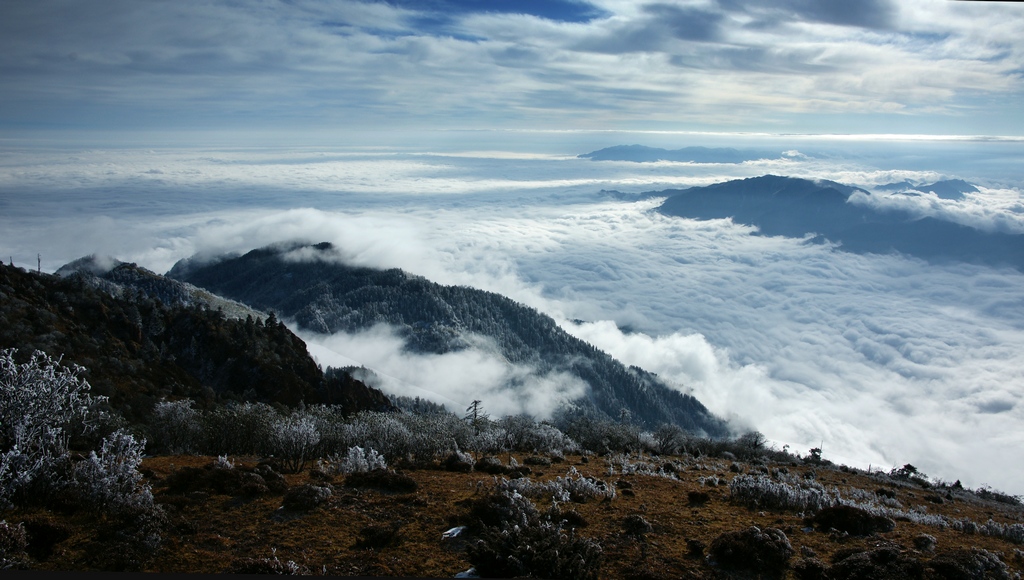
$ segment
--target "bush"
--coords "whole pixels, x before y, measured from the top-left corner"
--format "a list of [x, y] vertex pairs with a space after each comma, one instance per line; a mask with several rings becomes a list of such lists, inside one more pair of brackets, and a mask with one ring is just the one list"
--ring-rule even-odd
[[456, 450], [447, 457], [442, 463], [442, 467], [447, 471], [468, 473], [472, 471], [474, 467], [474, 463], [471, 455], [467, 453]]
[[[25, 364], [19, 364], [14, 361], [15, 349], [0, 350], [0, 507], [11, 504], [32, 485], [42, 485], [52, 489], [61, 469], [68, 461], [68, 441], [72, 435], [92, 433], [101, 417], [96, 407], [106, 398], [90, 396], [90, 385], [78, 376], [84, 369], [78, 366], [66, 367], [42, 352], [36, 351]], [[39, 494], [33, 493], [37, 500]]]
[[378, 469], [363, 473], [356, 472], [348, 475], [345, 480], [346, 487], [375, 489], [381, 491], [400, 493], [414, 493], [418, 488], [416, 481], [407, 475], [384, 469]]
[[28, 544], [26, 533], [23, 524], [11, 525], [3, 519], [0, 523], [0, 570], [19, 569], [27, 569], [28, 565], [26, 549]]
[[709, 549], [709, 559], [724, 568], [747, 570], [760, 575], [780, 576], [788, 566], [788, 561], [795, 552], [783, 531], [773, 528], [761, 529], [753, 525], [746, 530], [723, 533], [714, 540]]
[[188, 399], [171, 402], [159, 402], [154, 406], [152, 418], [149, 425], [153, 446], [156, 450], [171, 454], [196, 453], [203, 448], [203, 427], [200, 413], [192, 407], [193, 401]]
[[981, 548], [972, 548], [970, 549], [958, 549], [940, 554], [928, 563], [929, 572], [932, 577], [942, 580], [1007, 580], [1011, 578], [1007, 565], [1001, 561], [997, 555]]
[[305, 484], [291, 489], [284, 496], [282, 505], [287, 509], [298, 511], [311, 511], [323, 503], [334, 494], [329, 486], [322, 486], [311, 484]]
[[838, 505], [831, 507], [824, 508], [815, 515], [812, 521], [822, 531], [834, 529], [856, 536], [863, 536], [892, 531], [895, 527], [895, 521], [886, 517], [873, 514], [864, 509], [848, 505]]
[[830, 567], [828, 575], [835, 580], [855, 580], [865, 578], [891, 579], [898, 580], [914, 580], [924, 578], [924, 567], [920, 562], [901, 553], [898, 549], [890, 547], [882, 547], [873, 550], [860, 552], [844, 557]]
[[311, 418], [299, 412], [295, 413], [276, 422], [273, 428], [271, 441], [274, 454], [281, 458], [284, 469], [294, 473], [300, 472], [304, 468], [320, 438], [320, 434]]
[[137, 440], [129, 433], [120, 430], [103, 439], [99, 455], [93, 450], [87, 459], [76, 464], [74, 468], [74, 478], [83, 500], [95, 510], [116, 513], [156, 510], [150, 485], [143, 481], [143, 477], [138, 468], [142, 461], [145, 439]]
[[334, 458], [330, 458], [327, 463], [327, 473], [332, 474], [340, 474], [363, 473], [379, 469], [387, 469], [387, 464], [384, 458], [373, 449], [364, 449], [358, 446], [349, 448], [346, 456], [342, 459]]
[[209, 412], [203, 413], [202, 421], [204, 452], [211, 455], [227, 454], [242, 455], [264, 455], [273, 452], [269, 446], [273, 440], [274, 428], [281, 418], [279, 413], [272, 407], [264, 403], [253, 403], [249, 402], [239, 403], [230, 400], [226, 405], [217, 407]]
[[730, 482], [730, 498], [736, 502], [757, 509], [793, 510], [803, 512], [816, 512], [833, 503], [836, 499], [819, 484], [812, 482], [805, 483], [803, 487], [795, 487], [782, 482], [777, 482], [763, 476], [739, 475]]
[[600, 570], [602, 551], [597, 542], [577, 536], [572, 529], [566, 534], [558, 523], [543, 520], [532, 502], [514, 491], [500, 490], [474, 502], [469, 515], [480, 539], [466, 550], [470, 561], [481, 577], [514, 577], [527, 576], [557, 579], [597, 579]]

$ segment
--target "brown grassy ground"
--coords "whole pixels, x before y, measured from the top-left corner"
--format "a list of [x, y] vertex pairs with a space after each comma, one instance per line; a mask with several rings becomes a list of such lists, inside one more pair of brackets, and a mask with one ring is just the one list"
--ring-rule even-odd
[[[333, 479], [334, 493], [326, 503], [307, 513], [283, 509], [281, 494], [250, 498], [212, 493], [168, 494], [164, 480], [178, 469], [211, 465], [212, 457], [164, 456], [147, 459], [142, 467], [170, 518], [162, 547], [142, 565], [145, 571], [218, 573], [236, 571], [246, 558], [276, 558], [282, 562], [293, 561], [312, 574], [379, 576], [450, 577], [471, 567], [463, 550], [472, 537], [442, 540], [442, 531], [464, 522], [470, 501], [491, 489], [494, 477], [483, 473], [456, 473], [433, 469], [406, 470], [419, 486], [414, 494], [345, 488], [343, 475]], [[745, 529], [752, 525], [783, 529], [796, 551], [793, 561], [812, 554], [829, 563], [838, 553], [889, 545], [926, 563], [935, 553], [915, 549], [914, 537], [926, 532], [937, 539], [937, 551], [975, 547], [999, 554], [1012, 573], [1024, 571], [1024, 547], [991, 537], [897, 520], [895, 530], [867, 537], [847, 537], [809, 529], [802, 516], [791, 512], [758, 511], [730, 503], [728, 486], [702, 487], [699, 478], [713, 475], [728, 480], [737, 475], [726, 460], [675, 458], [686, 466], [677, 480], [645, 475], [608, 475], [608, 462], [595, 456], [585, 463], [579, 455], [548, 467], [534, 468], [531, 479], [546, 480], [565, 475], [570, 465], [584, 473], [617, 484], [617, 498], [572, 505], [589, 523], [577, 533], [598, 541], [604, 550], [601, 578], [708, 578], [722, 575], [704, 559], [691, 553], [692, 539], [708, 546], [723, 532]], [[894, 491], [899, 502], [908, 509], [919, 506], [933, 514], [983, 523], [990, 519], [1007, 524], [1024, 522], [1022, 507], [979, 498], [968, 492], [947, 494], [942, 503], [934, 503], [936, 492], [913, 485], [892, 486], [865, 473], [826, 467], [789, 464], [790, 473], [801, 476], [813, 469], [819, 482], [829, 488], [834, 486], [848, 498], [850, 487], [873, 491], [883, 487]], [[33, 561], [33, 568], [52, 570], [93, 570], [107, 567], [98, 551], [103, 521], [94, 514], [77, 513], [70, 516], [36, 510], [5, 514], [8, 522], [30, 519], [67, 527], [71, 536], [57, 543], [45, 561]], [[372, 526], [397, 527], [394, 541], [377, 549], [357, 546], [363, 530]], [[624, 532], [624, 519], [640, 513], [654, 528], [640, 539]], [[284, 476], [291, 488], [311, 481], [309, 470]], [[706, 492], [711, 498], [705, 505], [689, 505], [687, 493]], [[256, 465], [255, 458], [234, 458], [241, 467]], [[542, 510], [551, 500], [534, 500]], [[740, 471], [750, 471], [751, 465], [739, 464]]]

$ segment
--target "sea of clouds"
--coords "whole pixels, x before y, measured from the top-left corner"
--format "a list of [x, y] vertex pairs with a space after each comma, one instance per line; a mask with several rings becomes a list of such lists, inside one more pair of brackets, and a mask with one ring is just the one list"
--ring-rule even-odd
[[[11, 149], [0, 160], [0, 250], [16, 264], [34, 269], [38, 253], [47, 272], [88, 253], [108, 254], [161, 272], [193, 253], [240, 252], [281, 240], [332, 241], [352, 264], [402, 268], [443, 284], [464, 284], [505, 294], [556, 318], [563, 328], [626, 362], [653, 371], [741, 428], [758, 428], [774, 442], [802, 452], [822, 444], [827, 459], [884, 469], [910, 462], [931, 475], [1019, 493], [1024, 470], [1015, 459], [1024, 442], [1024, 275], [1015, 270], [963, 265], [936, 265], [898, 256], [857, 255], [797, 239], [753, 235], [753, 229], [724, 220], [697, 222], [654, 213], [660, 199], [624, 200], [601, 190], [632, 194], [770, 173], [833, 180], [867, 188], [907, 178], [917, 184], [960, 176], [982, 187], [965, 201], [869, 196], [859, 203], [914, 203], [913, 211], [990, 229], [1023, 232], [1020, 176], [986, 167], [973, 174], [943, 169], [957, 164], [857, 151], [846, 156], [798, 142], [799, 152], [737, 165], [719, 164], [590, 162], [563, 151], [502, 149], [467, 151], [324, 149], [117, 150]], [[507, 365], [487, 345], [446, 356], [410, 356], [390, 328], [378, 328], [356, 335], [304, 336], [315, 356], [325, 364], [362, 364], [378, 372], [382, 386], [396, 393], [432, 398], [457, 409], [477, 397], [495, 414], [525, 411], [544, 416], [556, 402], [576, 396], [582, 387], [567, 377]], [[501, 387], [512, 381], [528, 386], [517, 394]]]

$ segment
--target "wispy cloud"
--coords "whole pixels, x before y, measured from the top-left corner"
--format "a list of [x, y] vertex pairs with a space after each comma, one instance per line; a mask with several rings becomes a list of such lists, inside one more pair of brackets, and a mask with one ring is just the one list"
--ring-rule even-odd
[[736, 0], [637, 3], [620, 1], [519, 3], [417, 2], [371, 2], [207, 3], [199, 5], [112, 0], [101, 7], [60, 0], [0, 5], [0, 123], [13, 129], [54, 127], [242, 130], [255, 127], [271, 130], [302, 128], [499, 126], [732, 128], [807, 131], [887, 130], [896, 118], [904, 130], [934, 132], [936, 126], [954, 127], [953, 133], [1004, 133], [1007, 126], [1019, 128], [1024, 28], [1017, 6], [980, 3], [889, 2], [881, 0], [851, 4], [795, 0], [767, 5]]

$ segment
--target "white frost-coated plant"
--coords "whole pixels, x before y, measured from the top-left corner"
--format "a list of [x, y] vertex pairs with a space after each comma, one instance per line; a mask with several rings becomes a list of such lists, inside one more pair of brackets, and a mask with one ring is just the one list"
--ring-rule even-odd
[[193, 401], [188, 399], [177, 401], [160, 401], [154, 407], [151, 427], [155, 444], [172, 454], [194, 453], [199, 451], [202, 434], [202, 427], [200, 419], [200, 413], [192, 407]]
[[39, 477], [45, 476], [58, 461], [67, 458], [68, 441], [72, 433], [86, 434], [94, 430], [99, 414], [94, 411], [94, 406], [106, 398], [90, 396], [90, 385], [78, 376], [83, 369], [77, 366], [67, 367], [37, 350], [25, 364], [17, 364], [14, 359], [15, 349], [0, 350], [0, 505], [8, 504], [15, 495]]
[[272, 443], [275, 454], [279, 455], [284, 461], [285, 468], [295, 472], [301, 471], [320, 439], [320, 434], [311, 418], [297, 412], [276, 422], [272, 434]]
[[215, 467], [221, 469], [228, 469], [226, 470], [234, 469], [235, 463], [229, 459], [230, 458], [226, 455], [219, 455], [215, 461], [214, 464]]
[[84, 497], [95, 509], [120, 513], [152, 510], [155, 504], [150, 486], [143, 481], [143, 477], [138, 468], [141, 464], [146, 441], [122, 430], [117, 430], [103, 440], [99, 453], [92, 451], [87, 459], [75, 465], [74, 472], [75, 483]]
[[609, 473], [613, 475], [618, 467], [618, 473], [625, 475], [636, 474], [668, 478], [669, 479], [679, 479], [674, 473], [666, 472], [662, 466], [654, 464], [644, 460], [642, 456], [635, 461], [631, 460], [629, 456], [622, 453], [613, 454], [606, 460], [609, 466]]
[[500, 491], [513, 491], [529, 497], [536, 497], [551, 496], [554, 501], [561, 502], [572, 501], [582, 503], [592, 499], [614, 499], [616, 495], [615, 487], [606, 482], [582, 475], [575, 467], [570, 467], [565, 477], [558, 477], [554, 480], [545, 482], [535, 482], [526, 477], [509, 480], [502, 478], [499, 483], [496, 477], [497, 487]]
[[369, 472], [378, 469], [387, 469], [387, 464], [385, 458], [372, 449], [364, 449], [357, 446], [349, 448], [346, 457], [339, 461], [331, 461], [332, 465], [336, 465], [337, 472], [344, 474]]
[[795, 487], [783, 482], [777, 482], [763, 476], [739, 475], [730, 481], [730, 497], [742, 504], [763, 509], [782, 509], [813, 513], [836, 503], [838, 492], [833, 494], [816, 482], [807, 482], [804, 487]]

